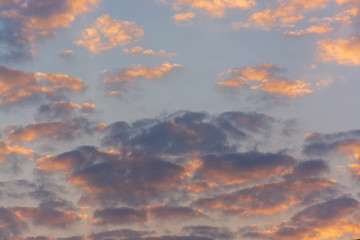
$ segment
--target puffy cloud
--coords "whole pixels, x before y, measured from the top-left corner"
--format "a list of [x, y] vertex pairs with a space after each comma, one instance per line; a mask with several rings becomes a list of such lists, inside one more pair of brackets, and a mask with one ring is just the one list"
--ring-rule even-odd
[[[185, 112], [175, 113], [162, 119], [144, 119], [133, 123], [121, 122], [117, 122], [106, 127], [104, 131], [105, 135], [103, 142], [103, 146], [117, 146], [134, 147], [142, 149], [149, 152], [165, 154], [181, 155], [199, 152], [203, 154], [208, 153], [216, 153], [234, 150], [230, 145], [230, 140], [236, 140], [236, 142], [244, 145], [248, 142], [252, 142], [257, 134], [263, 138], [267, 131], [271, 131], [277, 124], [276, 120], [267, 115], [253, 112], [226, 112], [212, 116], [204, 112]], [[248, 148], [255, 148], [252, 144]]]
[[226, 9], [234, 9], [238, 8], [243, 9], [248, 9], [256, 5], [254, 0], [194, 0], [177, 0], [175, 6], [180, 7], [181, 7], [181, 5], [190, 7], [192, 9], [200, 9], [206, 11], [211, 17], [216, 18], [220, 18], [224, 17]]
[[46, 156], [37, 160], [37, 169], [43, 172], [48, 173], [60, 171], [64, 173], [70, 183], [83, 188], [85, 195], [83, 201], [99, 202], [103, 204], [116, 203], [120, 201], [132, 205], [137, 205], [149, 202], [155, 199], [163, 198], [178, 186], [184, 171], [182, 166], [166, 161], [157, 158], [144, 153], [129, 152], [121, 154], [114, 152], [104, 152], [92, 147], [81, 147], [76, 150], [53, 156]]
[[15, 127], [15, 129], [10, 131], [8, 135], [8, 139], [10, 143], [15, 143], [32, 142], [37, 141], [41, 139], [66, 140], [70, 140], [84, 132], [89, 132], [91, 128], [88, 128], [88, 123], [86, 119], [75, 119], [71, 121], [59, 122], [49, 122], [45, 121], [41, 122], [33, 123], [24, 127]]
[[33, 99], [38, 99], [42, 97], [53, 98], [67, 92], [77, 92], [85, 90], [86, 86], [81, 79], [62, 74], [55, 74], [33, 73], [24, 72], [13, 68], [9, 68], [4, 66], [0, 66], [0, 105], [8, 104], [12, 104], [20, 102], [24, 102]]
[[292, 165], [295, 163], [295, 159], [287, 155], [255, 152], [248, 152], [246, 153], [232, 153], [213, 155], [208, 155], [201, 157], [201, 164], [197, 169], [195, 173], [195, 178], [204, 179], [208, 179], [225, 184], [241, 184], [262, 179], [280, 175], [282, 173]]
[[337, 193], [336, 183], [334, 181], [322, 178], [300, 178], [302, 179], [288, 180], [266, 184], [260, 184], [230, 193], [226, 193], [208, 198], [201, 198], [195, 201], [195, 205], [208, 210], [215, 211], [219, 211], [225, 214], [237, 214], [245, 216], [258, 215], [267, 215], [289, 210], [291, 208], [300, 204], [307, 204], [316, 200], [326, 198]]
[[94, 111], [95, 107], [95, 105], [90, 103], [86, 103], [78, 104], [71, 102], [61, 101], [57, 101], [59, 102], [52, 102], [48, 104], [41, 105], [38, 109], [37, 113], [34, 117], [38, 120], [44, 120], [48, 121], [55, 120], [63, 120], [85, 115], [86, 115]]
[[312, 1], [300, 0], [291, 0], [287, 1], [277, 1], [280, 3], [273, 9], [267, 8], [260, 12], [253, 13], [250, 17], [247, 22], [243, 24], [244, 28], [253, 25], [261, 27], [266, 28], [279, 25], [280, 26], [291, 26], [304, 18], [303, 14], [309, 11], [325, 7], [327, 3], [332, 0], [316, 0]]
[[33, 46], [36, 40], [47, 38], [54, 35], [58, 29], [67, 28], [74, 20], [77, 15], [90, 11], [94, 7], [95, 7], [100, 0], [70, 0], [60, 1], [38, 0], [29, 1], [20, 0], [16, 1], [6, 1], [1, 3], [5, 8], [1, 12], [0, 20], [4, 23], [2, 32], [0, 35], [0, 42], [4, 44], [6, 51], [1, 52], [1, 58], [8, 60], [21, 60], [25, 58], [31, 58], [34, 54], [34, 50]]
[[110, 17], [110, 15], [104, 15], [101, 17], [97, 18], [93, 28], [89, 28], [85, 29], [82, 33], [82, 39], [74, 42], [77, 44], [83, 46], [93, 52], [98, 52], [110, 49], [118, 45], [123, 46], [127, 45], [134, 42], [138, 39], [143, 36], [143, 29], [134, 22], [126, 21], [119, 21]]
[[26, 227], [26, 223], [18, 216], [14, 213], [11, 208], [0, 207], [0, 237], [2, 237], [5, 239], [15, 235], [15, 236], [20, 234]]
[[136, 47], [129, 49], [124, 49], [124, 52], [128, 55], [145, 55], [160, 56], [164, 56], [169, 57], [174, 56], [177, 54], [175, 53], [169, 53], [164, 50], [155, 51], [151, 49], [144, 49], [144, 48], [140, 46], [136, 46]]
[[354, 37], [349, 38], [351, 39], [338, 39], [334, 40], [328, 39], [321, 40], [317, 42], [319, 54], [318, 55], [318, 59], [323, 62], [335, 62], [341, 65], [360, 65], [360, 38]]
[[233, 68], [229, 69], [225, 72], [218, 74], [221, 76], [227, 76], [226, 80], [216, 84], [222, 87], [235, 88], [251, 87], [249, 88], [254, 89], [260, 89], [265, 92], [272, 94], [276, 96], [284, 96], [288, 97], [293, 98], [305, 95], [314, 92], [309, 88], [311, 84], [306, 82], [302, 80], [290, 81], [284, 78], [279, 78], [274, 75], [278, 72], [282, 70], [275, 65], [269, 64], [260, 64], [251, 67]]
[[182, 64], [172, 64], [168, 62], [164, 62], [161, 66], [159, 66], [152, 68], [144, 66], [139, 65], [135, 65], [125, 68], [116, 69], [110, 72], [105, 71], [103, 82], [106, 86], [109, 91], [108, 95], [113, 95], [122, 94], [128, 90], [129, 84], [140, 79], [156, 79], [164, 77], [164, 75], [174, 71], [177, 68], [182, 68]]

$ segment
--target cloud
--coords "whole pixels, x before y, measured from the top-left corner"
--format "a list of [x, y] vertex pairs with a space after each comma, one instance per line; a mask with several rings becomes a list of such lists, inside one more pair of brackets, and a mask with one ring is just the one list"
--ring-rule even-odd
[[9, 132], [8, 137], [7, 137], [10, 143], [17, 143], [32, 142], [37, 141], [42, 139], [65, 140], [72, 140], [76, 136], [78, 136], [83, 133], [89, 132], [90, 128], [88, 127], [88, 123], [86, 119], [73, 119], [75, 120], [60, 122], [49, 122], [45, 121], [41, 122], [33, 123], [24, 127], [17, 127]]
[[354, 37], [349, 38], [351, 39], [338, 39], [334, 40], [328, 39], [321, 40], [317, 42], [318, 48], [318, 57], [319, 61], [326, 62], [336, 62], [337, 64], [344, 65], [355, 66], [360, 65], [360, 38]]
[[329, 168], [325, 161], [321, 159], [316, 159], [312, 160], [302, 161], [295, 166], [290, 174], [283, 176], [286, 178], [291, 178], [308, 177], [317, 176], [321, 174], [329, 172]]
[[94, 214], [94, 219], [95, 217], [94, 223], [97, 224], [103, 225], [112, 224], [124, 224], [139, 223], [143, 223], [147, 221], [147, 212], [143, 209], [139, 209], [124, 207], [120, 207], [122, 208], [115, 208], [97, 209]]
[[9, 68], [4, 66], [0, 66], [0, 105], [20, 103], [24, 103], [30, 100], [45, 98], [55, 98], [60, 96], [65, 93], [74, 92], [80, 92], [85, 90], [86, 86], [81, 79], [62, 74], [56, 74], [34, 73], [25, 72], [13, 68]]
[[63, 211], [55, 209], [49, 208], [42, 208], [22, 207], [15, 207], [13, 210], [16, 215], [21, 219], [25, 221], [30, 220], [36, 225], [59, 228], [63, 228], [68, 227], [76, 221], [80, 219], [75, 213], [68, 211]]
[[195, 178], [202, 179], [208, 179], [225, 184], [241, 184], [280, 175], [282, 173], [292, 165], [295, 163], [295, 159], [287, 155], [267, 153], [266, 154], [258, 152], [248, 152], [246, 153], [231, 153], [212, 155], [208, 155], [201, 157], [201, 163], [195, 173]]
[[17, 155], [25, 156], [27, 158], [31, 159], [35, 156], [33, 151], [29, 149], [19, 146], [11, 146], [9, 145], [5, 142], [1, 140], [0, 141], [0, 163], [4, 162], [12, 158], [12, 156]]
[[169, 57], [174, 56], [177, 54], [175, 53], [169, 53], [164, 50], [155, 51], [151, 49], [144, 49], [144, 48], [140, 46], [136, 46], [136, 47], [129, 49], [124, 49], [124, 52], [128, 55], [145, 55], [160, 56]]
[[254, 112], [226, 112], [216, 115], [210, 115], [205, 112], [195, 112], [181, 111], [160, 119], [143, 119], [132, 123], [122, 122], [117, 122], [110, 125], [105, 128], [105, 136], [102, 141], [104, 146], [115, 146], [134, 147], [150, 152], [161, 154], [183, 155], [197, 152], [202, 154], [211, 153], [218, 153], [235, 150], [231, 145], [233, 139], [241, 147], [253, 149], [256, 144], [256, 135], [263, 139], [267, 133], [271, 131], [277, 124], [276, 120], [267, 115]]
[[327, 24], [320, 24], [322, 25], [317, 25], [309, 27], [303, 30], [291, 31], [283, 33], [286, 35], [300, 36], [306, 34], [323, 34], [334, 30], [335, 29], [331, 27]]
[[39, 107], [35, 117], [36, 120], [43, 120], [47, 121], [58, 120], [63, 120], [77, 117], [81, 116], [85, 116], [88, 114], [93, 112], [95, 108], [95, 105], [90, 103], [86, 103], [78, 104], [71, 102], [61, 101], [57, 101], [59, 102], [52, 102], [48, 104], [44, 104], [40, 106]]
[[338, 152], [347, 156], [351, 158], [356, 158], [354, 159], [360, 160], [360, 130], [353, 130], [349, 131], [328, 134], [314, 133], [310, 133], [305, 136], [305, 144], [303, 148], [303, 153], [310, 156], [315, 156], [326, 155], [333, 152]]
[[210, 0], [177, 0], [176, 4], [175, 2], [175, 7], [180, 8], [182, 7], [180, 6], [187, 6], [191, 9], [199, 9], [203, 10], [211, 16], [211, 17], [216, 18], [220, 18], [224, 17], [226, 9], [234, 9], [238, 8], [243, 9], [248, 9], [256, 5], [254, 0], [220, 0], [216, 1]]
[[58, 52], [57, 55], [62, 58], [66, 60], [69, 60], [74, 58], [73, 53], [73, 51], [71, 50], [62, 50]]
[[202, 225], [197, 225], [193, 226], [187, 226], [182, 228], [182, 232], [189, 233], [193, 236], [200, 236], [218, 239], [228, 240], [235, 239], [237, 234], [233, 232], [228, 228], [224, 227], [217, 227]]
[[219, 74], [219, 76], [225, 76], [227, 77], [225, 81], [219, 82], [216, 84], [222, 87], [233, 88], [240, 88], [249, 87], [254, 90], [259, 89], [270, 94], [277, 96], [285, 96], [290, 98], [294, 98], [302, 96], [314, 92], [309, 88], [311, 84], [301, 80], [290, 81], [284, 78], [279, 78], [274, 75], [282, 70], [278, 67], [271, 64], [260, 64], [251, 67], [233, 68], [228, 69], [227, 71]]
[[99, 0], [76, 0], [54, 1], [47, 1], [37, 0], [29, 1], [20, 0], [16, 1], [2, 1], [2, 5], [6, 8], [1, 9], [0, 20], [3, 22], [2, 29], [0, 36], [0, 42], [5, 45], [1, 54], [1, 58], [7, 61], [16, 60], [22, 60], [32, 58], [35, 54], [34, 46], [38, 39], [39, 40], [53, 36], [56, 34], [57, 30], [69, 27], [77, 15], [90, 11], [92, 8], [96, 7]]
[[195, 16], [195, 14], [194, 13], [189, 11], [189, 12], [182, 13], [176, 14], [173, 16], [174, 21], [178, 24], [183, 22], [187, 22], [194, 18]]
[[128, 152], [122, 154], [114, 152], [105, 152], [89, 146], [85, 146], [72, 151], [63, 153], [59, 155], [47, 156], [41, 158], [37, 160], [37, 169], [44, 173], [63, 172], [69, 182], [83, 189], [84, 193], [83, 201], [98, 202], [101, 204], [110, 204], [122, 202], [131, 205], [137, 205], [147, 203], [160, 198], [164, 199], [171, 191], [174, 191], [179, 184], [184, 171], [182, 166], [166, 161], [157, 158], [146, 153]]
[[202, 213], [202, 211], [194, 209], [187, 207], [169, 206], [162, 204], [163, 205], [150, 206], [146, 207], [146, 208], [148, 212], [151, 216], [152, 217], [156, 218], [162, 221], [173, 220], [173, 219], [178, 220], [186, 220], [198, 217], [206, 216]]
[[164, 62], [161, 66], [159, 66], [152, 68], [144, 66], [138, 65], [134, 65], [124, 68], [116, 69], [110, 72], [105, 72], [103, 82], [106, 86], [109, 91], [108, 95], [120, 95], [128, 91], [129, 84], [135, 81], [142, 79], [148, 79], [148, 80], [161, 78], [165, 76], [165, 74], [175, 71], [176, 68], [182, 68], [182, 64], [172, 64], [168, 62]]
[[89, 28], [85, 29], [82, 33], [82, 39], [74, 42], [84, 47], [93, 52], [98, 52], [111, 49], [117, 45], [124, 46], [134, 42], [144, 35], [142, 27], [135, 24], [135, 22], [125, 21], [119, 21], [110, 17], [110, 15], [104, 15], [101, 17], [97, 18], [93, 28]]
[[273, 235], [273, 239], [286, 240], [297, 238], [301, 238], [313, 240], [318, 239], [337, 239], [346, 236], [346, 234], [359, 234], [360, 232], [359, 224], [351, 222], [345, 219], [345, 216], [354, 214], [358, 208], [359, 202], [351, 197], [343, 196], [333, 199], [332, 199], [306, 207], [305, 209], [297, 213], [292, 217], [290, 222], [286, 223], [275, 231]]
[[330, 0], [316, 0], [312, 1], [300, 0], [292, 0], [288, 1], [279, 1], [279, 4], [273, 9], [267, 8], [262, 11], [258, 12], [252, 14], [246, 23], [242, 24], [245, 28], [254, 25], [265, 29], [270, 27], [277, 26], [286, 27], [293, 26], [293, 24], [298, 22], [304, 18], [303, 14], [309, 11], [325, 7]]
[[337, 186], [334, 181], [323, 178], [300, 178], [302, 179], [291, 180], [287, 180], [266, 184], [259, 184], [252, 187], [245, 188], [238, 191], [218, 195], [208, 198], [199, 198], [193, 203], [197, 206], [208, 211], [219, 212], [228, 215], [236, 214], [242, 216], [265, 215], [269, 215], [289, 210], [295, 206], [303, 204], [308, 204], [319, 199], [330, 197], [337, 193]]

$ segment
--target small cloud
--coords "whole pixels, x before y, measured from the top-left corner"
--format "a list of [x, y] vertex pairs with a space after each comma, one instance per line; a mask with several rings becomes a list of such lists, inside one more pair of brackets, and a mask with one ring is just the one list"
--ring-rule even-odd
[[128, 55], [147, 55], [158, 56], [171, 57], [176, 55], [176, 53], [171, 53], [164, 51], [166, 50], [161, 50], [157, 51], [157, 52], [151, 49], [145, 49], [139, 46], [137, 46], [131, 49], [124, 49], [124, 52]]
[[309, 88], [311, 84], [301, 80], [290, 81], [284, 78], [278, 78], [274, 74], [282, 70], [275, 65], [269, 64], [260, 64], [251, 67], [233, 68], [229, 69], [225, 72], [219, 74], [219, 76], [227, 76], [227, 80], [223, 81], [216, 84], [222, 87], [235, 88], [251, 87], [249, 89], [255, 90], [259, 89], [265, 92], [272, 94], [276, 96], [285, 96], [290, 98], [294, 98], [302, 96], [314, 92]]
[[97, 53], [102, 51], [111, 49], [118, 45], [123, 46], [136, 42], [138, 39], [144, 35], [143, 29], [134, 22], [126, 21], [121, 21], [111, 18], [110, 15], [104, 15], [101, 17], [97, 18], [93, 28], [88, 28], [81, 33], [82, 39], [74, 42], [75, 44], [80, 45], [84, 47], [93, 52]]
[[58, 52], [57, 55], [66, 60], [69, 60], [74, 58], [73, 53], [73, 51], [71, 50], [62, 50]]
[[318, 25], [312, 26], [308, 28], [301, 30], [285, 32], [284, 35], [299, 36], [307, 34], [323, 34], [334, 30], [335, 29], [331, 27], [327, 24], [320, 24], [322, 25]]
[[176, 14], [173, 16], [174, 21], [178, 24], [185, 22], [188, 22], [195, 17], [195, 14], [194, 13], [189, 11], [189, 12], [182, 13]]
[[341, 65], [357, 66], [360, 65], [360, 38], [354, 37], [349, 38], [351, 39], [338, 39], [334, 40], [328, 39], [321, 40], [317, 42], [319, 54], [318, 52], [318, 60], [324, 62], [335, 62]]

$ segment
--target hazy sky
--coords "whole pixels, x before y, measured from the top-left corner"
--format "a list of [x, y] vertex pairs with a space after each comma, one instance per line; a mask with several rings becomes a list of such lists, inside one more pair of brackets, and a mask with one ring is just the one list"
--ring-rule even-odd
[[325, 240], [360, 238], [360, 115], [359, 110], [360, 90], [360, 2], [356, 0], [50, 0], [0, 0], [0, 240], [230, 240], [253, 239], [286, 240]]

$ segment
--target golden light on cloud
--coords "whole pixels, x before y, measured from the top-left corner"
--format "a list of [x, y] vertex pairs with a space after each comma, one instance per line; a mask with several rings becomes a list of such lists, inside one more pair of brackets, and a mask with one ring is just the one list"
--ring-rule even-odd
[[216, 83], [217, 85], [222, 86], [233, 88], [238, 88], [249, 87], [254, 90], [260, 89], [262, 91], [277, 95], [284, 96], [292, 98], [299, 97], [314, 92], [311, 88], [311, 84], [301, 80], [290, 81], [284, 78], [278, 78], [273, 75], [280, 70], [276, 66], [269, 64], [261, 64], [253, 67], [247, 67], [232, 69], [230, 69], [223, 73], [219, 74], [219, 76], [228, 76], [228, 78], [224, 81]]
[[334, 40], [328, 39], [321, 40], [317, 42], [319, 54], [318, 55], [318, 59], [323, 62], [335, 62], [341, 65], [360, 65], [360, 38], [352, 37], [349, 39], [338, 39]]
[[82, 39], [74, 42], [78, 45], [80, 45], [88, 49], [93, 52], [99, 52], [111, 49], [117, 45], [124, 46], [134, 42], [144, 35], [143, 29], [134, 22], [126, 21], [121, 21], [114, 19], [109, 15], [104, 15], [101, 17], [97, 18], [93, 28], [89, 28], [85, 29], [82, 33]]

